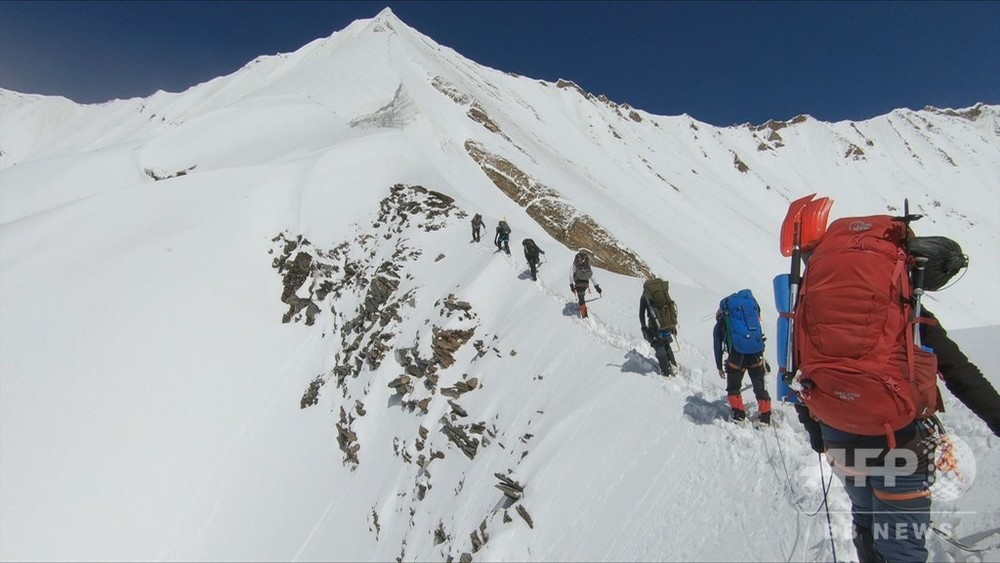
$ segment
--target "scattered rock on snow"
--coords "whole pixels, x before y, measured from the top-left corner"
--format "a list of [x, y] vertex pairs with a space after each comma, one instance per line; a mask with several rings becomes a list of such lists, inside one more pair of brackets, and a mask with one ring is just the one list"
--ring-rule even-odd
[[501, 473], [494, 473], [495, 477], [501, 482], [495, 485], [495, 487], [501, 490], [511, 501], [515, 502], [523, 498], [524, 490], [523, 486]]
[[530, 515], [526, 509], [523, 504], [519, 504], [516, 506], [516, 510], [518, 513], [525, 521], [528, 524], [529, 528], [533, 529], [533, 521]]

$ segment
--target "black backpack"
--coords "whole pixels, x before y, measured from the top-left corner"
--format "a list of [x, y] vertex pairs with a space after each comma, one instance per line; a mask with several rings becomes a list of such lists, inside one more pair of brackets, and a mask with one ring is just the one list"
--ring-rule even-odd
[[533, 240], [527, 237], [522, 243], [524, 247], [526, 257], [528, 260], [533, 262], [538, 261], [540, 251], [539, 247], [535, 244]]
[[506, 221], [500, 220], [498, 227], [498, 231], [503, 235], [508, 235], [512, 232]]
[[472, 224], [474, 227], [483, 224], [482, 217], [480, 213], [476, 213], [473, 218], [472, 220]]
[[593, 272], [590, 263], [589, 256], [585, 251], [580, 251], [576, 256], [574, 260], [574, 279], [582, 281], [589, 280], [593, 277]]
[[924, 291], [937, 291], [941, 289], [957, 274], [969, 265], [968, 256], [963, 253], [961, 247], [954, 241], [945, 237], [933, 236], [908, 238], [907, 245], [909, 253], [919, 259], [926, 258], [922, 282]]

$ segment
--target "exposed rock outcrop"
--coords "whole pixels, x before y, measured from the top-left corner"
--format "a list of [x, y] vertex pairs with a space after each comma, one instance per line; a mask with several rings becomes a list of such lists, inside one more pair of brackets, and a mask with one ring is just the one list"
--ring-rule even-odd
[[470, 437], [466, 431], [466, 427], [462, 425], [453, 425], [448, 417], [443, 417], [440, 421], [443, 426], [442, 430], [446, 437], [453, 443], [470, 459], [474, 459], [478, 450], [480, 443], [478, 439]]
[[[372, 225], [350, 241], [343, 241], [325, 250], [301, 236], [283, 232], [274, 238], [273, 265], [283, 281], [281, 300], [289, 307], [282, 320], [321, 326], [325, 336], [332, 335], [332, 367], [310, 381], [300, 400], [301, 409], [324, 403], [337, 415], [333, 422], [344, 465], [354, 470], [364, 463], [364, 452], [387, 446], [365, 442], [369, 426], [356, 423], [374, 409], [399, 409], [420, 414], [394, 430], [391, 448], [412, 479], [409, 488], [401, 490], [396, 517], [408, 514], [411, 528], [418, 513], [417, 505], [442, 490], [436, 490], [431, 467], [455, 448], [463, 455], [449, 456], [448, 464], [468, 463], [487, 448], [496, 447], [516, 463], [527, 454], [528, 433], [507, 439], [490, 420], [476, 415], [475, 401], [465, 401], [467, 393], [482, 393], [484, 373], [467, 374], [473, 362], [491, 352], [495, 362], [516, 356], [514, 349], [501, 352], [499, 336], [478, 334], [479, 322], [475, 304], [456, 295], [432, 296], [420, 294], [424, 287], [413, 275], [412, 263], [419, 261], [422, 267], [447, 267], [444, 259], [433, 260], [408, 239], [417, 231], [429, 232], [453, 226], [465, 229], [465, 215], [449, 196], [418, 186], [394, 186], [381, 204]], [[443, 559], [472, 559], [490, 540], [490, 527], [515, 521], [505, 510], [523, 496], [523, 488], [513, 478], [499, 481], [505, 487], [501, 503], [484, 514], [478, 527], [471, 530], [463, 523], [454, 540], [441, 523], [433, 533]], [[400, 333], [404, 319], [413, 320], [406, 309], [437, 298], [425, 324]], [[378, 541], [385, 541], [386, 509], [372, 508], [368, 528]], [[433, 413], [439, 418], [434, 426], [424, 426], [425, 415]], [[526, 509], [517, 510], [519, 517], [533, 527]], [[454, 493], [459, 495], [466, 481], [463, 474]], [[399, 366], [392, 376], [386, 376], [387, 366]], [[400, 558], [406, 558], [406, 540], [400, 546]], [[377, 389], [378, 400], [370, 400], [368, 395]], [[462, 351], [472, 341], [475, 350]], [[386, 402], [385, 387], [392, 389]], [[411, 339], [409, 343], [398, 342], [401, 337]]]
[[741, 173], [746, 173], [750, 170], [748, 166], [743, 162], [735, 152], [732, 152], [734, 160], [733, 163], [735, 168]]
[[853, 160], [865, 160], [865, 153], [861, 148], [851, 142], [848, 147], [844, 156], [846, 158], [850, 158]]
[[471, 338], [476, 330], [472, 329], [462, 330], [456, 329], [452, 330], [440, 329], [437, 327], [433, 327], [433, 337], [431, 346], [434, 353], [434, 361], [444, 368], [449, 367], [454, 364], [454, 359], [453, 354]]
[[495, 476], [500, 482], [494, 486], [501, 490], [511, 503], [516, 502], [522, 498], [524, 494], [524, 487], [515, 481], [501, 473], [494, 473]]
[[521, 206], [547, 233], [573, 251], [586, 249], [592, 253], [592, 261], [595, 266], [621, 274], [642, 277], [647, 277], [650, 273], [649, 267], [633, 252], [625, 247], [606, 229], [589, 216], [580, 212], [556, 191], [533, 179], [511, 162], [486, 150], [483, 146], [468, 140], [465, 146], [468, 153], [495, 185], [506, 195]]
[[925, 106], [924, 111], [941, 115], [957, 117], [971, 121], [975, 121], [984, 115], [988, 109], [983, 103], [978, 103], [972, 107], [959, 110], [937, 108], [933, 106]]

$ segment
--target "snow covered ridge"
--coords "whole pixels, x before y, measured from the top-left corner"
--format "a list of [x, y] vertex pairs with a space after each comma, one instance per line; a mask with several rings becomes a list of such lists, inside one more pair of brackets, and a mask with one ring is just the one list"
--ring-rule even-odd
[[[935, 144], [933, 137], [941, 133], [939, 123], [934, 117], [952, 118], [986, 126], [985, 131], [992, 130], [993, 136], [1000, 135], [1000, 123], [998, 107], [979, 103], [971, 107], [958, 110], [935, 108], [929, 105], [920, 111], [898, 109], [891, 112], [885, 118], [896, 135], [903, 137], [902, 129], [907, 129], [929, 144]], [[739, 127], [749, 130], [754, 140], [759, 141], [756, 151], [774, 151], [785, 147], [785, 140], [781, 135], [780, 130], [809, 122], [812, 118], [807, 115], [800, 115], [789, 121], [780, 121], [772, 120], [757, 126], [746, 124]], [[875, 139], [863, 133], [856, 122], [847, 121], [829, 125], [834, 126], [848, 125], [846, 130], [841, 126], [836, 134], [836, 142], [843, 148], [843, 158], [858, 161], [867, 160], [866, 150], [872, 150], [876, 145]], [[936, 146], [937, 157], [951, 166], [959, 166], [948, 153], [946, 148]], [[922, 157], [906, 141], [905, 146], [907, 154], [923, 166]], [[742, 172], [750, 171], [744, 164]], [[962, 123], [954, 123], [957, 127], [962, 127]]]

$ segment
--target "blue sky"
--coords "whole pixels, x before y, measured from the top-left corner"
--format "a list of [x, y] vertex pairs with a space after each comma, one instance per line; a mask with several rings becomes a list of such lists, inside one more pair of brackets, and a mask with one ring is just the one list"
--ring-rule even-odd
[[371, 18], [386, 6], [410, 26], [477, 62], [501, 70], [546, 80], [571, 79], [588, 91], [661, 115], [689, 114], [715, 126], [789, 118], [804, 112], [826, 121], [867, 119], [899, 107], [966, 107], [977, 102], [1000, 103], [1000, 2], [443, 2], [237, 2], [30, 2], [2, 0], [0, 4], [0, 87], [28, 93], [60, 95], [86, 103], [149, 95], [159, 89], [175, 92], [234, 71], [257, 56], [293, 51], [314, 39], [330, 35], [356, 19]]

